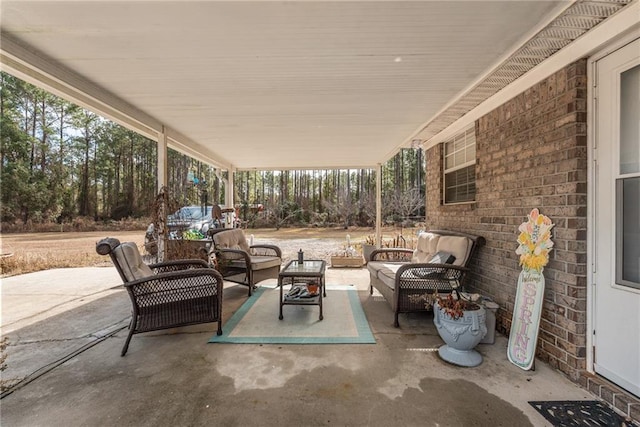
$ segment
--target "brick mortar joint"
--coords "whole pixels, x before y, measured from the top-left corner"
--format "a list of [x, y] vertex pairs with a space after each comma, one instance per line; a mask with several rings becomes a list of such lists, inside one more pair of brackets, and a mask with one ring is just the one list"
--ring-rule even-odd
[[[615, 411], [624, 412], [615, 406], [617, 396], [624, 399], [623, 404], [626, 402], [626, 417], [631, 418], [632, 408], [640, 408], [640, 399], [619, 388], [605, 379], [596, 375], [580, 369], [578, 380], [577, 378], [578, 383], [582, 379], [586, 380], [586, 384], [583, 388], [610, 406]], [[605, 391], [612, 396], [610, 400], [606, 398], [607, 394], [603, 395], [603, 391]], [[597, 387], [597, 394], [590, 388]]]

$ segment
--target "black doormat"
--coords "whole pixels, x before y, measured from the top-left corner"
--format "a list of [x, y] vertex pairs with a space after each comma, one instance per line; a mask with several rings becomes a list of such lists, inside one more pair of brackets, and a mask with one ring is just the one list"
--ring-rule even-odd
[[619, 415], [603, 403], [595, 401], [530, 401], [529, 403], [547, 420], [555, 427], [574, 426], [587, 426], [591, 427], [598, 426], [612, 426], [621, 427], [635, 425], [624, 421], [626, 419]]

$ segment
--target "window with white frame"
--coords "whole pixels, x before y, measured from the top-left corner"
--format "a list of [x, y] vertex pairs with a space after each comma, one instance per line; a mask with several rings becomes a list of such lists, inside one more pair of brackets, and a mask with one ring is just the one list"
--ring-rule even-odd
[[476, 186], [475, 181], [476, 147], [475, 130], [475, 126], [444, 142], [444, 204], [471, 202], [475, 201]]

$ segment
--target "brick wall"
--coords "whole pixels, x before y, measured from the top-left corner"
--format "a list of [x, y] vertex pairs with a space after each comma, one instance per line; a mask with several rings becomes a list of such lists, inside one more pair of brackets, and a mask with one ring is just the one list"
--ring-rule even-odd
[[527, 90], [475, 122], [477, 147], [476, 180], [476, 203], [442, 206], [442, 145], [434, 147], [427, 151], [427, 228], [440, 228], [460, 230], [484, 236], [487, 242], [474, 263], [468, 284], [475, 291], [493, 298], [500, 306], [497, 323], [498, 330], [508, 336], [510, 327], [518, 276], [521, 270], [515, 252], [518, 226], [525, 221], [529, 212], [536, 207], [556, 224], [551, 235], [555, 245], [544, 273], [546, 284], [541, 324], [536, 356], [564, 372], [574, 380], [578, 380], [580, 370], [586, 369], [586, 288], [587, 160], [586, 116], [587, 98], [587, 61], [581, 60], [570, 65]]

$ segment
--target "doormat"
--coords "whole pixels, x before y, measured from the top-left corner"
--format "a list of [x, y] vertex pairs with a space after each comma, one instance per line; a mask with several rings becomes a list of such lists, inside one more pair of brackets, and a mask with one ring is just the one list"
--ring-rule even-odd
[[530, 401], [529, 404], [533, 406], [541, 415], [555, 427], [574, 426], [632, 426], [633, 424], [625, 423], [625, 418], [614, 412], [611, 408], [599, 401]]
[[287, 305], [283, 307], [284, 320], [279, 320], [279, 307], [280, 289], [260, 286], [253, 294], [238, 310], [223, 327], [223, 334], [219, 336], [215, 335], [208, 341], [212, 343], [263, 344], [375, 344], [375, 339], [368, 324], [355, 287], [351, 285], [334, 286], [328, 285], [327, 290], [327, 297], [323, 299], [324, 320], [319, 321], [319, 307], [311, 305]]

